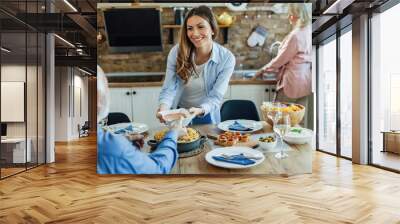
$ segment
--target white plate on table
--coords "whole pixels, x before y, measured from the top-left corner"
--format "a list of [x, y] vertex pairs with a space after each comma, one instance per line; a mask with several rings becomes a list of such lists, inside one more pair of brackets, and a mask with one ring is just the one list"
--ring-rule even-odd
[[[206, 161], [211, 164], [215, 166], [224, 168], [233, 169], [242, 169], [251, 167], [256, 166], [262, 163], [265, 159], [265, 157], [262, 152], [246, 147], [233, 146], [231, 147], [216, 148], [208, 152], [205, 157]], [[220, 161], [218, 161], [212, 158], [214, 156], [221, 156], [222, 154], [229, 155], [235, 155], [240, 154], [242, 153], [246, 156], [259, 157], [262, 159], [254, 160], [255, 164], [243, 165], [237, 164]]]
[[[292, 127], [289, 132], [285, 135], [283, 139], [287, 142], [291, 144], [305, 144], [311, 141], [314, 134], [312, 130], [304, 128], [298, 127]], [[298, 133], [295, 129], [300, 130]]]
[[[251, 133], [262, 129], [263, 127], [263, 126], [262, 122], [251, 120], [238, 119], [236, 120], [227, 120], [218, 124], [217, 127], [222, 130], [225, 131], [237, 132], [244, 133]], [[236, 121], [238, 122], [242, 125], [248, 128], [250, 128], [253, 130], [249, 131], [240, 131], [230, 130], [229, 127], [231, 125]]]
[[149, 130], [148, 125], [147, 125], [143, 123], [127, 122], [129, 123], [119, 123], [107, 126], [106, 129], [107, 129], [111, 132], [114, 133], [122, 129], [127, 129], [131, 124], [133, 128], [133, 131], [127, 130], [125, 134], [142, 134], [148, 131]]

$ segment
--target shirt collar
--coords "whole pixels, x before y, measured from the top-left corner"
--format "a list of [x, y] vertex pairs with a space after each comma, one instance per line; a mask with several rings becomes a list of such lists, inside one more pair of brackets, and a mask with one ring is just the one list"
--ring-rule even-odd
[[213, 40], [213, 43], [211, 55], [210, 60], [216, 63], [219, 63], [219, 59], [218, 54], [219, 56], [219, 48], [217, 44], [217, 42], [216, 44]]

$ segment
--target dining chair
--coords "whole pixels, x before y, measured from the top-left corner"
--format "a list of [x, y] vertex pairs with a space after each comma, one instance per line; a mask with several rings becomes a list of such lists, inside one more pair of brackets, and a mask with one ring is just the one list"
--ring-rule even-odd
[[78, 126], [79, 138], [83, 137], [87, 137], [89, 134], [90, 124], [89, 126], [89, 121], [85, 121], [85, 123], [81, 126], [79, 123]]
[[240, 119], [252, 120], [256, 121], [260, 121], [259, 115], [257, 111], [257, 109], [255, 105], [252, 101], [248, 100], [228, 100], [223, 103], [223, 104], [220, 111], [221, 115], [221, 121]]
[[119, 123], [126, 123], [131, 122], [131, 121], [127, 115], [123, 113], [119, 112], [112, 112], [108, 114], [107, 119], [107, 125], [111, 125]]

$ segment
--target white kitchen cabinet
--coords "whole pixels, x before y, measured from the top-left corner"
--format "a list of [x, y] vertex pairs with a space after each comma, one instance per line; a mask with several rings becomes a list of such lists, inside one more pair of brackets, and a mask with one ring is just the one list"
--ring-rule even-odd
[[159, 126], [160, 124], [159, 120], [156, 117], [156, 112], [159, 106], [158, 102], [159, 96], [161, 89], [161, 87], [134, 87], [133, 90], [133, 113], [134, 121], [137, 122], [144, 123], [148, 125], [153, 128]]
[[[110, 88], [110, 112], [120, 112], [124, 113], [133, 121], [147, 124], [150, 127], [158, 127], [161, 123], [156, 119], [155, 114], [158, 107], [158, 99], [161, 88], [161, 87], [145, 87], [117, 88]], [[230, 85], [227, 90], [222, 101], [233, 99], [241, 99], [250, 100], [254, 102], [257, 108], [260, 117], [261, 119], [261, 113], [260, 106], [263, 101], [271, 101], [274, 93], [275, 85], [256, 85], [251, 84], [247, 85]]]
[[127, 115], [131, 121], [133, 120], [133, 116], [132, 105], [133, 101], [131, 93], [132, 93], [132, 88], [110, 88], [110, 99], [109, 112], [121, 112]]
[[130, 88], [110, 88], [110, 112], [123, 112], [129, 117], [131, 121], [136, 122], [148, 124], [150, 128], [156, 127], [160, 125], [159, 121], [156, 119], [155, 114], [158, 107], [158, 97], [162, 87], [134, 87]]
[[276, 92], [276, 85], [267, 85], [265, 90], [266, 94], [266, 101], [273, 101], [274, 96]]
[[264, 101], [271, 101], [273, 94], [271, 94], [273, 90], [275, 87], [271, 85], [231, 85], [231, 99], [238, 99], [249, 100], [253, 101], [257, 108], [260, 118], [262, 117], [260, 107]]

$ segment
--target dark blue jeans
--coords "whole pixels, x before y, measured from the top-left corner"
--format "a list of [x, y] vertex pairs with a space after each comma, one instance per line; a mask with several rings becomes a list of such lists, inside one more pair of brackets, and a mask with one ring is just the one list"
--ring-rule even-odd
[[205, 116], [203, 117], [196, 117], [192, 120], [191, 125], [206, 124], [212, 124], [211, 116], [210, 113]]

